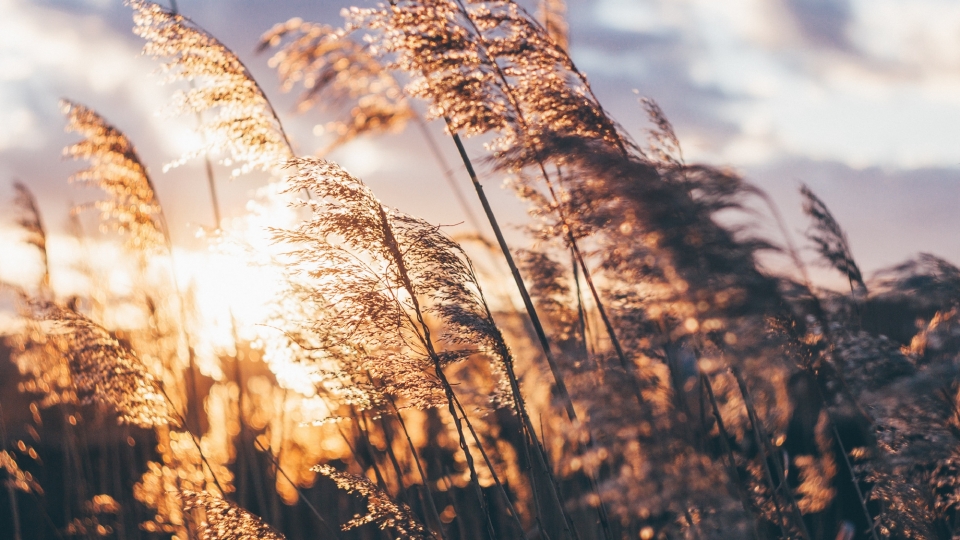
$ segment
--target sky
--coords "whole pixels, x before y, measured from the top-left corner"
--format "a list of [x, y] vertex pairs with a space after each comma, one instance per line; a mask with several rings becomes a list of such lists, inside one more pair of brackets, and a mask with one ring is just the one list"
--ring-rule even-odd
[[[938, 0], [569, 0], [570, 52], [606, 108], [638, 140], [644, 140], [645, 119], [636, 94], [656, 99], [676, 128], [686, 160], [732, 169], [769, 193], [786, 218], [788, 228], [799, 241], [806, 226], [800, 210], [799, 186], [805, 182], [824, 200], [847, 231], [854, 254], [867, 274], [928, 251], [960, 264], [960, 22], [960, 2]], [[21, 180], [35, 192], [52, 237], [63, 233], [70, 205], [97, 197], [95, 190], [68, 185], [67, 178], [84, 164], [61, 160], [61, 149], [78, 138], [66, 132], [57, 100], [66, 97], [96, 109], [132, 139], [152, 173], [177, 245], [194, 247], [197, 228], [212, 225], [210, 199], [200, 165], [195, 162], [163, 174], [163, 166], [197, 142], [190, 119], [166, 117], [162, 112], [175, 88], [161, 85], [156, 62], [139, 54], [143, 42], [131, 33], [130, 11], [118, 0], [0, 0], [0, 245], [17, 241], [11, 225], [12, 181]], [[317, 113], [294, 114], [292, 96], [282, 94], [265, 56], [253, 52], [259, 34], [293, 16], [338, 26], [341, 7], [374, 4], [370, 1], [179, 0], [179, 9], [239, 54], [275, 104], [300, 153], [311, 153], [323, 145], [312, 129], [325, 118]], [[328, 156], [367, 182], [384, 202], [437, 224], [463, 223], [463, 213], [420, 137], [412, 129], [405, 133], [358, 140]], [[255, 175], [228, 181], [226, 168], [219, 168], [218, 187], [228, 219], [243, 214], [252, 191], [265, 180]], [[483, 177], [497, 214], [517, 229], [524, 221], [523, 207], [493, 174]], [[24, 250], [1, 249], [0, 279], [22, 265]], [[457, 164], [455, 149], [437, 125], [430, 126], [451, 165]], [[474, 140], [470, 153], [480, 156], [484, 148]], [[466, 175], [455, 169], [464, 189], [468, 187]], [[518, 232], [512, 232], [516, 247], [524, 247]]]

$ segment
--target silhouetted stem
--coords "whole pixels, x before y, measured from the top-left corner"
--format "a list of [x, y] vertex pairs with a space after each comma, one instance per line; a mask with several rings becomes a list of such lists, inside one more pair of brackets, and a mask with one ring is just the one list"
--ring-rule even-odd
[[[7, 481], [6, 484], [12, 517], [14, 537], [15, 540], [22, 540], [20, 525], [20, 519], [16, 492], [12, 481]], [[7, 447], [7, 438], [5, 422], [5, 418], [3, 414], [2, 404], [0, 404], [0, 443], [2, 451], [5, 451]]]
[[712, 411], [717, 423], [721, 447], [728, 463], [728, 474], [731, 482], [736, 488], [743, 508], [750, 520], [755, 540], [761, 540], [756, 527], [756, 518], [753, 513], [749, 496], [739, 475], [735, 457], [729, 442], [729, 435], [727, 431], [713, 390], [712, 383], [706, 374], [701, 374], [701, 382], [705, 389], [712, 407]]
[[494, 214], [460, 138], [457, 133], [452, 133], [452, 137], [473, 184], [495, 236], [519, 291], [525, 307], [554, 378], [557, 391], [569, 418], [574, 422], [578, 420], [572, 401], [565, 385], [563, 376], [553, 355], [547, 336], [522, 278]]
[[[193, 433], [188, 428], [187, 432], [190, 436], [192, 441], [197, 449], [203, 464], [206, 465], [209, 470], [214, 483], [221, 493], [221, 496], [226, 497], [226, 491], [220, 483], [216, 475], [215, 470], [209, 462], [204, 454], [199, 441]], [[166, 399], [171, 410], [178, 418], [182, 422], [186, 425], [186, 420], [182, 414], [173, 407], [173, 404], [162, 385], [158, 385], [158, 387], [165, 398]]]
[[400, 249], [385, 211], [382, 205], [378, 205], [378, 209], [384, 244], [393, 259], [401, 285], [410, 297], [410, 301], [419, 327], [418, 336], [434, 366], [435, 371], [444, 391], [448, 403], [448, 407], [458, 433], [460, 445], [471, 474], [471, 481], [486, 519], [486, 524], [490, 540], [497, 538], [489, 510], [486, 503], [476, 470], [473, 458], [469, 450], [462, 424], [456, 410], [454, 402], [455, 396], [452, 388], [443, 370], [442, 362], [434, 347], [429, 327], [425, 322], [415, 287], [414, 287]]
[[[566, 240], [574, 251], [589, 287], [608, 334], [622, 365], [631, 374], [633, 369], [628, 369], [628, 362], [621, 345], [594, 284], [591, 275], [582, 258], [575, 236], [548, 174], [539, 148], [533, 147], [541, 174], [556, 207], [556, 211], [566, 235]], [[528, 127], [523, 110], [503, 69], [491, 56], [487, 50], [483, 33], [477, 25], [461, 0], [455, 0], [462, 13], [473, 29], [476, 34], [481, 40], [480, 48], [487, 63], [496, 73], [502, 84], [502, 88], [516, 114], [517, 120], [522, 130], [526, 131]], [[618, 133], [611, 128], [608, 133], [613, 136], [622, 154], [626, 157], [626, 149]], [[582, 80], [589, 90], [589, 85], [584, 77], [576, 69], [570, 60], [570, 67]], [[602, 113], [602, 109], [594, 96], [594, 101]], [[642, 397], [637, 393], [638, 398], [642, 409]], [[604, 113], [603, 118], [607, 118]]]
[[395, 413], [411, 452], [424, 488], [424, 497], [427, 508], [430, 512], [432, 518], [436, 521], [437, 531], [442, 540], [444, 537], [442, 523], [434, 500], [429, 485], [429, 481], [423, 469], [421, 461], [415, 446], [412, 441], [404, 420], [392, 397], [386, 396]]
[[418, 114], [413, 114], [414, 121], [422, 133], [428, 148], [433, 156], [437, 161], [442, 171], [445, 180], [451, 189], [467, 219], [471, 226], [476, 230], [478, 234], [481, 234], [480, 223], [474, 214], [466, 198], [452, 174], [452, 169], [448, 164], [441, 151], [435, 139], [424, 121]]
[[280, 466], [280, 464], [269, 449], [263, 447], [259, 440], [253, 440], [258, 449], [267, 456], [278, 472], [283, 476], [299, 495], [299, 499], [303, 501], [310, 511], [334, 538], [339, 538], [338, 532], [326, 522], [317, 509], [309, 500], [301, 489], [287, 474]]
[[794, 520], [804, 540], [810, 540], [810, 536], [805, 524], [802, 514], [784, 476], [782, 465], [772, 468], [776, 475], [776, 480], [779, 484], [779, 489], [774, 482], [774, 478], [766, 456], [769, 455], [778, 466], [780, 462], [771, 446], [770, 441], [764, 429], [756, 412], [752, 397], [740, 372], [737, 367], [731, 367], [731, 371], [736, 380], [745, 404], [753, 429], [755, 441], [761, 454], [761, 459], [766, 474], [771, 484], [773, 501], [777, 502], [776, 492], [781, 490], [790, 505]]
[[459, 399], [453, 393], [453, 399], [463, 418], [464, 422], [469, 430], [476, 445], [498, 489], [502, 496], [512, 518], [513, 518], [521, 533], [523, 532], [523, 528], [519, 518], [519, 514], [514, 506], [501, 482], [497, 473], [478, 435], [468, 417]]

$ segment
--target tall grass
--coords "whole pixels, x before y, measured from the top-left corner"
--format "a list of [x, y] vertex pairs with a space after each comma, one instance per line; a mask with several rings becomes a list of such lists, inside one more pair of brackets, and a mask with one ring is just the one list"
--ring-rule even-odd
[[[820, 260], [849, 282], [849, 293], [815, 288], [788, 238], [786, 249], [717, 218], [766, 200], [765, 193], [731, 171], [685, 161], [680, 139], [656, 102], [642, 99], [650, 124], [646, 143], [636, 143], [602, 105], [569, 55], [564, 2], [543, 1], [539, 20], [511, 0], [403, 0], [347, 11], [343, 28], [293, 18], [261, 36], [285, 91], [303, 85], [297, 108], [337, 111], [325, 153], [354, 139], [419, 126], [475, 228], [493, 231], [510, 275], [480, 275], [467, 250], [437, 225], [385, 205], [361, 179], [323, 157], [300, 157], [266, 93], [235, 52], [175, 9], [131, 0], [137, 34], [170, 80], [190, 82], [169, 106], [198, 120], [203, 145], [172, 163], [203, 156], [212, 187], [212, 159], [240, 174], [265, 170], [274, 186], [248, 223], [271, 222], [269, 245], [250, 240], [243, 257], [257, 260], [275, 294], [268, 311], [238, 322], [231, 311], [231, 347], [201, 361], [195, 347], [209, 341], [209, 324], [194, 307], [194, 289], [178, 282], [174, 246], [154, 182], [127, 136], [85, 105], [63, 102], [69, 129], [84, 136], [64, 153], [90, 162], [74, 179], [104, 190], [108, 198], [96, 203], [102, 228], [126, 237], [124, 256], [135, 261], [132, 293], [123, 298], [101, 287], [70, 298], [53, 286], [60, 268], [50, 265], [45, 221], [29, 188], [16, 183], [17, 223], [43, 262], [32, 290], [10, 286], [21, 307], [21, 323], [3, 348], [16, 366], [29, 420], [22, 428], [3, 426], [0, 456], [14, 537], [156, 538], [435, 538], [439, 539], [746, 538], [953, 538], [960, 523], [960, 373], [960, 268], [929, 254], [869, 278], [860, 270], [847, 236], [823, 199], [802, 187], [809, 239]], [[510, 249], [482, 183], [502, 175], [529, 207], [533, 249]], [[448, 168], [426, 122], [441, 120], [468, 174]], [[789, 250], [802, 280], [766, 269], [763, 254]], [[476, 223], [460, 190], [466, 181], [474, 186], [489, 224]], [[487, 155], [469, 156], [461, 137], [485, 136]], [[489, 292], [516, 285], [525, 310]], [[220, 240], [246, 231], [231, 230], [214, 201]], [[490, 165], [481, 176], [473, 160]]]

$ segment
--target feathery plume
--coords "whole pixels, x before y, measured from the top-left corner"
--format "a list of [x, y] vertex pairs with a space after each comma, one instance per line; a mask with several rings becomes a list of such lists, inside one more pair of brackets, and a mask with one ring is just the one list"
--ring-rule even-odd
[[107, 330], [75, 311], [46, 301], [29, 301], [30, 316], [36, 321], [50, 321], [54, 335], [64, 336], [68, 343], [66, 354], [72, 378], [81, 403], [103, 403], [113, 409], [118, 416], [118, 421], [147, 428], [164, 425], [179, 425], [161, 387], [133, 351], [129, 350], [112, 337]]
[[675, 133], [672, 125], [656, 101], [650, 98], [642, 97], [640, 102], [654, 128], [649, 131], [649, 139], [650, 155], [657, 161], [668, 167], [676, 167], [684, 164], [681, 146], [678, 138]]
[[66, 130], [84, 135], [83, 141], [64, 148], [64, 155], [76, 159], [90, 160], [90, 167], [72, 176], [71, 181], [101, 188], [109, 195], [109, 199], [96, 202], [95, 207], [101, 212], [101, 222], [119, 232], [128, 236], [128, 241], [136, 251], [154, 249], [165, 244], [165, 233], [160, 206], [156, 198], [155, 190], [144, 166], [128, 138], [95, 111], [77, 103], [61, 100], [61, 107], [68, 120]]
[[69, 340], [62, 336], [52, 335], [44, 331], [37, 321], [27, 320], [25, 328], [17, 334], [8, 338], [8, 344], [12, 347], [11, 360], [16, 364], [23, 379], [18, 385], [18, 389], [22, 392], [38, 396], [34, 404], [41, 409], [60, 404], [75, 404], [78, 400], [68, 361]]
[[265, 523], [262, 519], [230, 502], [204, 491], [182, 490], [181, 495], [186, 511], [197, 510], [201, 512], [199, 520], [198, 535], [201, 540], [285, 540], [283, 535]]
[[277, 70], [283, 91], [289, 91], [299, 84], [305, 89], [297, 98], [297, 109], [301, 112], [316, 107], [345, 110], [349, 107], [349, 119], [331, 122], [323, 130], [333, 132], [337, 138], [328, 148], [336, 147], [364, 134], [370, 133], [402, 130], [415, 113], [411, 110], [400, 85], [386, 67], [362, 45], [351, 39], [345, 33], [325, 25], [308, 22], [295, 18], [276, 25], [261, 37], [257, 48], [258, 52], [271, 47], [281, 47], [269, 61], [269, 65]]
[[569, 28], [566, 18], [567, 8], [565, 0], [541, 0], [539, 3], [539, 18], [547, 33], [560, 48], [566, 50], [569, 44], [568, 36]]
[[424, 539], [431, 539], [435, 537], [414, 517], [413, 511], [405, 504], [395, 502], [383, 490], [365, 478], [351, 474], [340, 472], [328, 465], [319, 465], [311, 469], [334, 481], [337, 487], [350, 493], [354, 493], [366, 498], [366, 514], [356, 516], [343, 526], [344, 531], [356, 528], [369, 523], [374, 523], [382, 530], [391, 532], [395, 538]]
[[854, 259], [845, 233], [823, 201], [816, 196], [808, 186], [803, 185], [800, 192], [804, 198], [803, 207], [804, 212], [814, 221], [810, 230], [807, 234], [807, 238], [814, 242], [820, 255], [835, 269], [848, 278], [852, 290], [856, 284], [863, 292], [867, 290], [860, 270]]
[[[333, 163], [313, 158], [301, 158], [290, 163], [297, 168], [287, 191], [309, 189], [319, 199], [297, 203], [312, 210], [314, 216], [295, 230], [276, 230], [276, 240], [295, 246], [293, 265], [307, 277], [315, 299], [330, 306], [331, 316], [313, 324], [332, 326], [352, 343], [363, 344], [367, 357], [363, 367], [385, 382], [386, 392], [409, 399], [419, 407], [445, 404], [443, 388], [434, 374], [436, 359], [441, 367], [479, 352], [497, 356], [497, 331], [484, 305], [473, 269], [460, 246], [428, 222], [385, 208], [362, 182]], [[434, 315], [444, 324], [440, 339], [451, 347], [437, 354], [420, 318], [427, 314]]]
[[430, 115], [447, 119], [450, 131], [473, 135], [490, 132], [501, 134], [493, 146], [501, 149], [524, 145], [537, 152], [542, 134], [578, 135], [607, 141], [615, 145], [625, 145], [625, 138], [592, 96], [587, 83], [563, 49], [550, 37], [544, 28], [511, 0], [474, 1], [466, 5], [453, 0], [402, 0], [381, 8], [349, 10], [349, 29], [366, 28], [381, 32], [376, 39], [376, 50], [392, 59], [391, 66], [407, 72], [413, 79], [407, 87], [408, 94], [431, 102]]
[[21, 212], [16, 222], [26, 234], [25, 241], [36, 248], [40, 252], [42, 263], [41, 289], [49, 287], [50, 283], [48, 256], [46, 242], [46, 233], [35, 198], [27, 186], [19, 182], [14, 182], [13, 186], [16, 193], [14, 204]]
[[205, 143], [203, 147], [184, 156], [172, 165], [179, 165], [194, 157], [217, 152], [225, 154], [224, 165], [238, 164], [231, 174], [235, 177], [254, 170], [272, 171], [295, 154], [276, 114], [265, 94], [235, 53], [192, 21], [151, 2], [132, 0], [129, 5], [134, 9], [135, 33], [146, 40], [143, 54], [163, 60], [162, 69], [170, 81], [181, 80], [195, 81], [196, 85], [188, 91], [176, 93], [172, 109], [180, 113], [198, 113], [202, 119], [199, 129]]
[[918, 258], [879, 272], [881, 294], [896, 300], [905, 300], [924, 309], [947, 310], [960, 306], [960, 268], [941, 258], [928, 253], [922, 253]]

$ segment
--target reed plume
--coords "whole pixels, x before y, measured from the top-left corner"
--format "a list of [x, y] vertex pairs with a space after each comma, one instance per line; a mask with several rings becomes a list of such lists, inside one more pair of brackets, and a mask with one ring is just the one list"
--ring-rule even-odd
[[95, 111], [77, 103], [63, 100], [60, 107], [68, 119], [66, 130], [84, 135], [83, 141], [64, 148], [64, 155], [76, 159], [90, 160], [90, 167], [72, 176], [71, 181], [101, 188], [110, 196], [107, 200], [98, 201], [94, 206], [100, 211], [102, 224], [128, 237], [128, 243], [134, 251], [148, 251], [165, 246], [165, 231], [160, 206], [156, 198], [155, 190], [144, 166], [130, 140]]
[[254, 170], [272, 171], [294, 155], [290, 142], [273, 108], [265, 94], [235, 53], [192, 21], [181, 15], [173, 13], [154, 3], [136, 0], [128, 4], [134, 9], [135, 33], [146, 40], [144, 54], [164, 61], [161, 67], [169, 81], [184, 80], [196, 82], [189, 91], [176, 93], [171, 107], [178, 113], [197, 113], [202, 119], [199, 129], [204, 141], [203, 147], [184, 155], [174, 165], [181, 164], [192, 158], [211, 153], [223, 153], [223, 164], [236, 166], [231, 175], [235, 177]]
[[406, 504], [394, 502], [389, 495], [366, 478], [338, 471], [327, 465], [320, 465], [312, 469], [318, 473], [334, 481], [339, 489], [365, 498], [366, 514], [356, 516], [341, 527], [344, 531], [356, 528], [369, 523], [376, 524], [378, 528], [384, 531], [389, 531], [394, 538], [429, 539], [435, 538], [415, 517], [411, 509]]
[[[20, 391], [39, 396], [34, 405], [45, 408], [62, 403], [76, 403], [76, 397], [65, 355], [67, 346], [63, 339], [48, 334], [34, 322], [27, 320], [23, 329], [5, 340], [12, 348], [11, 360], [24, 378], [18, 385]], [[14, 185], [16, 193], [14, 204], [21, 212], [17, 222], [25, 234], [25, 241], [40, 252], [42, 264], [39, 295], [46, 297], [51, 295], [46, 233], [36, 201], [29, 188], [17, 181]]]
[[179, 423], [162, 389], [134, 352], [121, 344], [105, 329], [74, 310], [46, 301], [29, 301], [30, 317], [38, 321], [48, 321], [55, 335], [62, 335], [67, 341], [66, 356], [77, 395], [81, 404], [102, 403], [116, 412], [119, 422], [147, 428], [168, 425], [178, 426]]
[[272, 47], [281, 47], [269, 61], [269, 65], [277, 70], [283, 91], [289, 91], [301, 84], [305, 90], [297, 97], [296, 105], [299, 112], [318, 107], [330, 110], [339, 109], [349, 111], [348, 117], [331, 122], [323, 130], [335, 133], [336, 139], [328, 148], [336, 147], [364, 134], [402, 130], [414, 114], [404, 96], [400, 84], [386, 68], [362, 45], [353, 40], [343, 32], [325, 25], [308, 22], [295, 18], [275, 26], [261, 36], [257, 50], [262, 51]]
[[430, 101], [430, 115], [446, 118], [450, 131], [473, 135], [490, 132], [500, 133], [494, 147], [501, 149], [525, 146], [536, 152], [542, 134], [580, 135], [622, 145], [625, 139], [591, 94], [587, 83], [563, 49], [557, 45], [544, 28], [514, 3], [509, 1], [472, 2], [465, 5], [454, 0], [406, 1], [379, 8], [349, 10], [349, 28], [367, 28], [378, 32], [377, 49], [392, 61], [391, 65], [407, 73], [413, 80], [407, 87], [408, 94]]
[[879, 296], [889, 299], [905, 301], [919, 308], [938, 310], [947, 310], [960, 305], [960, 268], [940, 257], [927, 253], [923, 253], [917, 258], [884, 270], [878, 273]]
[[[277, 230], [277, 240], [294, 247], [292, 264], [309, 279], [318, 300], [330, 306], [332, 317], [314, 324], [332, 325], [353, 343], [362, 343], [367, 350], [366, 369], [384, 381], [387, 393], [408, 399], [417, 406], [428, 407], [446, 403], [442, 386], [434, 373], [434, 359], [441, 367], [478, 353], [495, 354], [495, 328], [487, 315], [473, 271], [460, 247], [434, 226], [416, 218], [385, 208], [362, 182], [331, 162], [303, 157], [291, 163], [299, 170], [290, 180], [290, 191], [309, 189], [321, 200], [297, 203], [312, 210], [313, 217], [294, 230]], [[452, 347], [436, 353], [424, 322], [420, 318], [428, 314], [437, 317], [444, 329], [440, 339]]]
[[25, 379], [18, 383], [18, 389], [22, 392], [37, 396], [34, 404], [40, 408], [47, 408], [61, 404], [76, 404], [78, 400], [76, 390], [74, 386], [68, 361], [70, 343], [68, 339], [49, 333], [36, 321], [28, 320], [22, 331], [10, 337], [6, 341], [12, 348], [11, 361], [17, 365], [19, 373]]
[[649, 157], [652, 161], [661, 163], [668, 166], [681, 166], [685, 164], [680, 143], [672, 125], [657, 102], [644, 96], [639, 100], [647, 114], [649, 121], [654, 127], [648, 131], [648, 149], [645, 155]]
[[204, 491], [196, 491], [184, 490], [181, 494], [185, 511], [195, 511], [199, 513], [199, 525], [196, 532], [201, 540], [285, 540], [284, 536], [265, 523], [257, 516], [243, 509], [228, 501]]
[[24, 241], [38, 250], [41, 257], [42, 269], [40, 284], [40, 289], [46, 289], [50, 287], [50, 276], [46, 237], [46, 233], [38, 206], [35, 198], [27, 186], [19, 182], [14, 182], [13, 186], [16, 193], [14, 204], [20, 212], [17, 223], [25, 234]]
[[852, 292], [857, 286], [862, 292], [867, 290], [860, 269], [854, 259], [845, 233], [824, 202], [816, 196], [808, 186], [804, 185], [801, 189], [801, 193], [804, 199], [803, 209], [813, 222], [810, 230], [807, 234], [807, 238], [814, 242], [821, 257], [848, 279]]

